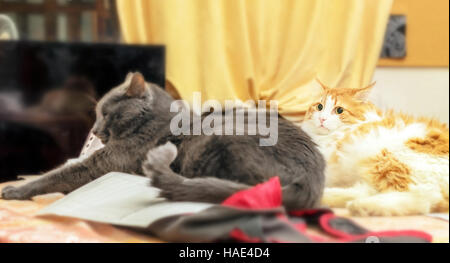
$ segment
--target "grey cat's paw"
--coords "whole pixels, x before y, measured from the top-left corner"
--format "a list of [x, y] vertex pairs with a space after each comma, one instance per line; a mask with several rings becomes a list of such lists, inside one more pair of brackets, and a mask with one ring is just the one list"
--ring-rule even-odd
[[177, 149], [175, 145], [171, 142], [167, 142], [166, 144], [159, 146], [148, 151], [146, 160], [143, 164], [143, 170], [146, 176], [151, 177], [158, 173], [165, 173], [170, 171], [170, 165], [175, 159], [177, 155]]
[[165, 144], [157, 147], [150, 150], [147, 154], [147, 160], [143, 164], [143, 168], [144, 174], [148, 177], [152, 179], [151, 184], [152, 186], [161, 189], [160, 196], [165, 198], [169, 200], [174, 200], [176, 195], [173, 194], [179, 186], [183, 183], [184, 179], [183, 177], [175, 173], [171, 170], [170, 165], [175, 159], [177, 155], [177, 148], [172, 142], [168, 142]]
[[177, 190], [183, 183], [185, 179], [181, 176], [172, 172], [173, 173], [156, 173], [153, 175], [151, 184], [152, 186], [161, 189], [160, 196], [165, 198], [169, 200], [177, 200], [178, 194], [177, 195]]
[[26, 200], [30, 198], [31, 197], [27, 194], [20, 188], [12, 186], [7, 186], [2, 189], [1, 197], [5, 200]]

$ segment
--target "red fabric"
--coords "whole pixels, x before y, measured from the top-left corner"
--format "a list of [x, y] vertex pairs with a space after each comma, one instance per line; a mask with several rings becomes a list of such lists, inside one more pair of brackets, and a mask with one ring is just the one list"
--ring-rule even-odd
[[249, 189], [243, 190], [236, 193], [232, 195], [223, 202], [222, 205], [248, 209], [270, 209], [280, 207], [282, 204], [282, 195], [280, 182], [278, 176], [272, 178], [268, 181], [264, 183], [255, 186]]
[[430, 242], [432, 241], [432, 236], [422, 231], [411, 230], [393, 231], [384, 231], [374, 232], [368, 231], [367, 233], [360, 235], [353, 235], [332, 227], [330, 226], [329, 221], [336, 217], [334, 214], [330, 213], [324, 215], [320, 217], [319, 222], [321, 227], [329, 234], [335, 236], [339, 238], [341, 242], [349, 242], [366, 238], [372, 236], [380, 238], [384, 237], [406, 236], [420, 238]]
[[311, 216], [319, 214], [329, 213], [333, 213], [332, 210], [325, 208], [320, 208], [316, 209], [312, 209], [298, 210], [289, 211], [289, 214], [292, 216], [302, 217], [305, 216]]
[[[282, 192], [279, 177], [273, 177], [268, 181], [245, 190], [240, 191], [232, 195], [223, 202], [222, 205], [229, 206], [236, 208], [253, 210], [262, 209], [270, 209], [277, 208], [282, 206]], [[306, 218], [315, 216], [319, 218], [319, 224], [325, 232], [338, 238], [337, 242], [349, 242], [363, 239], [370, 236], [381, 237], [408, 236], [420, 238], [431, 242], [431, 236], [425, 232], [409, 230], [403, 231], [391, 231], [373, 232], [369, 231], [361, 235], [353, 235], [331, 227], [329, 221], [336, 217], [330, 209], [304, 209], [306, 210], [292, 211], [288, 212], [292, 216], [304, 217]], [[307, 236], [312, 240], [316, 242], [324, 242], [331, 241], [324, 238], [311, 235], [306, 233], [307, 224], [302, 223], [294, 224], [283, 214], [278, 214], [276, 218], [288, 224], [301, 233]], [[240, 229], [235, 229], [229, 233], [233, 239], [243, 242], [262, 242], [259, 238], [249, 236]], [[284, 242], [281, 240], [267, 240], [270, 242]]]

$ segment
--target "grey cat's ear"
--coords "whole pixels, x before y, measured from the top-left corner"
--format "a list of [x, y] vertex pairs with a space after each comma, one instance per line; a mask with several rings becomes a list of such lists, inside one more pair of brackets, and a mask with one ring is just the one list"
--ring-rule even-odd
[[146, 87], [146, 82], [143, 75], [141, 73], [137, 72], [132, 75], [131, 81], [126, 91], [126, 94], [131, 97], [142, 97], [145, 93], [147, 86]]
[[374, 86], [375, 86], [376, 82], [374, 82], [369, 85], [365, 87], [360, 89], [356, 89], [353, 91], [354, 95], [355, 98], [362, 101], [367, 101], [371, 91]]

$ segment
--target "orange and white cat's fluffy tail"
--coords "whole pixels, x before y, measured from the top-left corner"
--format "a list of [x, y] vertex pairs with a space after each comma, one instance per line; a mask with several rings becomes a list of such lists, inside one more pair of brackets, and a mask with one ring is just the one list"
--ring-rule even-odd
[[431, 184], [411, 186], [410, 190], [406, 192], [392, 191], [380, 193], [367, 184], [361, 183], [349, 188], [342, 188], [334, 187], [326, 188], [322, 200], [322, 204], [332, 207], [348, 208], [349, 212], [355, 216], [400, 216], [407, 215], [426, 214], [435, 211], [438, 205], [443, 204], [440, 210], [444, 210], [448, 209], [448, 190], [447, 193], [447, 207], [445, 207], [440, 190], [436, 186]]
[[356, 199], [347, 203], [347, 208], [352, 215], [361, 216], [398, 216], [409, 215], [426, 214], [433, 211], [433, 206], [441, 201], [441, 193], [434, 185], [421, 185], [419, 186], [412, 186], [410, 190], [406, 192], [400, 192], [396, 191], [381, 193]]

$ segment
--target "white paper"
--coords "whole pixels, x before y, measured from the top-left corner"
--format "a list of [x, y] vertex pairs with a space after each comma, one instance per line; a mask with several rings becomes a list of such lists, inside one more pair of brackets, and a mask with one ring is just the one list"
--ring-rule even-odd
[[74, 191], [68, 195], [40, 211], [37, 215], [57, 215], [78, 218], [93, 221], [131, 227], [146, 227], [157, 220], [165, 217], [189, 213], [196, 213], [205, 210], [214, 204], [187, 202], [169, 202], [162, 198], [158, 197], [159, 189], [149, 186], [150, 179], [144, 177], [116, 172], [112, 172], [103, 176], [92, 182]]

